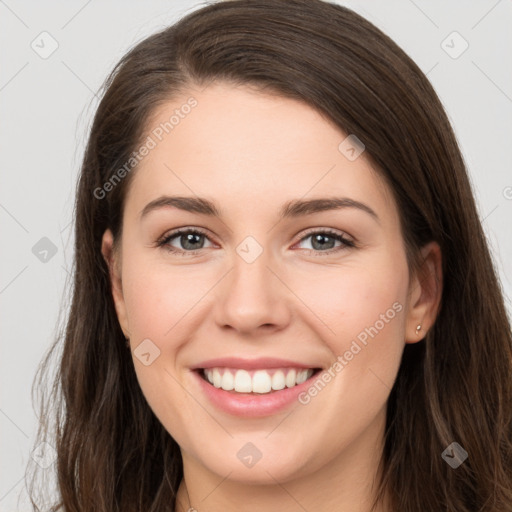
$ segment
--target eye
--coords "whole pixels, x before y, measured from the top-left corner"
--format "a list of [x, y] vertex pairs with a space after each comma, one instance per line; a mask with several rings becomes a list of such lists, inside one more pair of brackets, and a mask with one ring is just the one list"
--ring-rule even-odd
[[[157, 241], [157, 246], [162, 247], [172, 253], [179, 255], [196, 255], [203, 247], [204, 241], [209, 239], [205, 232], [197, 228], [182, 228], [165, 235], [161, 239]], [[320, 230], [316, 229], [311, 231], [300, 239], [299, 244], [311, 238], [311, 242], [312, 249], [305, 249], [309, 252], [319, 256], [327, 254], [331, 254], [350, 247], [355, 247], [355, 243], [345, 237], [342, 233], [328, 229]], [[182, 248], [173, 246], [172, 244], [177, 242]], [[334, 247], [335, 242], [339, 242], [338, 247]]]
[[[334, 253], [351, 247], [355, 247], [355, 243], [345, 237], [342, 233], [328, 229], [320, 230], [311, 231], [301, 238], [300, 243], [311, 238], [311, 245], [312, 249], [305, 249], [307, 250], [315, 255], [321, 256]], [[334, 247], [333, 245], [337, 241], [341, 244], [337, 247]]]
[[[203, 248], [201, 246], [205, 239], [208, 239], [207, 235], [202, 231], [196, 228], [192, 229], [180, 229], [165, 235], [157, 242], [157, 246], [162, 247], [173, 253], [180, 255], [195, 255]], [[171, 244], [175, 239], [184, 249], [175, 247]]]

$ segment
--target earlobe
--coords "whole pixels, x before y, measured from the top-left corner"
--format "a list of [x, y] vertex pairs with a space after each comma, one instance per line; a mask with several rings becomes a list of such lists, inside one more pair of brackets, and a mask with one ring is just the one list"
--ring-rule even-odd
[[121, 328], [126, 338], [129, 338], [129, 332], [128, 325], [125, 302], [123, 293], [119, 255], [119, 251], [115, 248], [114, 243], [113, 235], [110, 229], [107, 229], [104, 233], [102, 239], [102, 244], [101, 249], [102, 255], [108, 267], [111, 285], [111, 291], [118, 319]]
[[422, 340], [435, 322], [441, 301], [443, 284], [442, 265], [442, 257], [441, 250], [437, 242], [430, 242], [421, 249], [421, 262], [420, 267], [411, 283], [409, 298], [410, 301], [406, 323], [406, 329], [405, 338], [406, 343], [414, 343]]

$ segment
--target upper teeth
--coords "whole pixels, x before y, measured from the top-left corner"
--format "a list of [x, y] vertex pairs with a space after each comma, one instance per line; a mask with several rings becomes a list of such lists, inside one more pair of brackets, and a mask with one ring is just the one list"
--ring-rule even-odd
[[314, 369], [291, 369], [287, 368], [281, 369], [248, 371], [240, 369], [218, 368], [209, 368], [204, 370], [204, 374], [209, 382], [216, 387], [228, 391], [232, 390], [243, 393], [268, 393], [272, 390], [281, 390], [286, 387], [290, 388], [294, 386], [302, 383], [311, 377], [314, 372]]

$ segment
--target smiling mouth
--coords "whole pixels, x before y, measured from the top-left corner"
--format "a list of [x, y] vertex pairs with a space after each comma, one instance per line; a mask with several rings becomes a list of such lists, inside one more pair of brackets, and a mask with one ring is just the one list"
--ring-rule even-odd
[[226, 391], [239, 394], [262, 394], [273, 393], [288, 388], [292, 388], [303, 383], [314, 376], [322, 370], [319, 368], [284, 368], [249, 370], [220, 367], [197, 369], [198, 373], [203, 379], [216, 388]]

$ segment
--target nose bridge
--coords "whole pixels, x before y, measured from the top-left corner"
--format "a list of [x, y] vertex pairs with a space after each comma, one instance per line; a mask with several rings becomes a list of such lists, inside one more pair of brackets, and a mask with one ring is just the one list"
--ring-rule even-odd
[[226, 280], [222, 293], [221, 299], [218, 304], [217, 319], [219, 325], [229, 325], [240, 331], [249, 331], [263, 325], [281, 326], [288, 318], [285, 294], [285, 288], [270, 269], [272, 265], [271, 251], [265, 249], [253, 239], [247, 238], [236, 249], [233, 259], [233, 267]]

